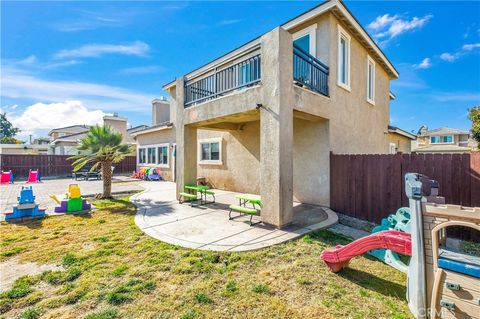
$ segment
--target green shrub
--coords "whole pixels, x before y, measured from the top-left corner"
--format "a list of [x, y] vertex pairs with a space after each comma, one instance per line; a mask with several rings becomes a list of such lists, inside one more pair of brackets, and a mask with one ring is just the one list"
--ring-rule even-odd
[[197, 314], [194, 310], [190, 309], [181, 316], [180, 319], [193, 319], [197, 318], [198, 315]]
[[121, 276], [128, 268], [128, 266], [124, 264], [122, 264], [118, 266], [112, 271], [112, 275], [116, 276], [117, 277]]
[[35, 308], [30, 308], [26, 310], [22, 313], [20, 314], [19, 319], [36, 319], [40, 317], [41, 311], [37, 308], [33, 307]]
[[199, 293], [195, 295], [195, 301], [200, 304], [205, 304], [212, 303], [212, 301], [208, 296], [203, 293]]
[[1, 297], [5, 297], [11, 299], [18, 299], [23, 297], [31, 293], [33, 290], [30, 286], [34, 283], [27, 277], [20, 277], [22, 278], [17, 279], [11, 289], [1, 294]]
[[253, 289], [253, 292], [258, 293], [269, 293], [270, 291], [270, 289], [268, 285], [263, 283], [259, 283], [261, 284], [257, 284]]
[[21, 253], [27, 249], [24, 247], [15, 247], [10, 250], [5, 252], [1, 252], [0, 255], [2, 257], [10, 257], [17, 254]]
[[112, 308], [113, 309], [108, 309], [104, 310], [91, 314], [87, 315], [84, 319], [115, 319], [117, 316], [117, 310]]
[[72, 253], [67, 253], [67, 254], [63, 256], [62, 261], [63, 265], [67, 267], [73, 265], [77, 260], [76, 256]]
[[229, 280], [226, 285], [226, 291], [227, 295], [231, 295], [235, 294], [238, 290], [236, 282], [233, 280]]

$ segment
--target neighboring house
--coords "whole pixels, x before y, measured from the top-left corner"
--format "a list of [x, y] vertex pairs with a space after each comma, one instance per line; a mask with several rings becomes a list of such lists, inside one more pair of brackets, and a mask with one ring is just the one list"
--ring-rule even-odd
[[417, 134], [417, 141], [412, 148], [412, 152], [419, 153], [468, 153], [477, 148], [477, 144], [474, 140], [470, 138], [470, 132], [462, 130], [444, 127], [431, 130], [428, 130], [428, 126], [422, 126]]
[[411, 153], [412, 147], [412, 141], [415, 141], [417, 137], [413, 134], [391, 125], [388, 126], [389, 150], [389, 154], [406, 153]]
[[262, 198], [262, 221], [280, 228], [291, 223], [293, 216], [293, 201], [324, 206], [330, 205], [330, 153], [368, 153], [389, 154], [388, 126], [389, 122], [390, 81], [398, 78], [398, 72], [384, 54], [341, 1], [327, 1], [280, 26], [195, 70], [176, 79], [162, 87], [171, 95], [170, 112], [166, 111], [167, 103], [153, 101], [154, 107], [161, 104], [162, 111], [150, 128], [135, 133], [138, 145], [139, 166], [146, 165], [159, 166], [170, 174], [164, 174], [168, 180], [176, 176], [177, 196], [186, 183], [195, 183], [198, 178], [203, 178], [213, 187], [242, 192], [260, 194]]
[[40, 137], [41, 138], [36, 138], [33, 140], [31, 144], [36, 145], [49, 145], [50, 143], [50, 138]]
[[170, 107], [170, 103], [165, 99], [156, 99], [152, 101], [152, 126], [137, 131], [131, 134], [135, 139], [137, 143], [137, 168], [144, 167], [153, 167], [158, 169], [162, 177], [166, 180], [175, 181], [175, 160], [174, 156], [175, 152], [175, 136], [171, 121], [174, 117], [174, 109]]
[[[49, 132], [51, 149], [50, 150], [51, 153], [57, 155], [73, 155], [78, 153], [74, 150], [81, 139], [85, 137], [88, 132], [90, 127], [85, 125], [76, 125], [63, 128], [55, 129]], [[146, 125], [142, 125], [128, 129], [127, 128], [127, 118], [119, 117], [116, 113], [112, 116], [103, 116], [103, 124], [111, 126], [116, 131], [121, 133], [123, 137], [123, 143], [129, 144], [135, 147], [136, 144], [131, 134], [146, 127]]]
[[29, 144], [0, 144], [0, 155], [14, 154], [17, 155], [32, 155], [47, 154], [49, 149], [49, 145], [41, 144], [43, 145]]

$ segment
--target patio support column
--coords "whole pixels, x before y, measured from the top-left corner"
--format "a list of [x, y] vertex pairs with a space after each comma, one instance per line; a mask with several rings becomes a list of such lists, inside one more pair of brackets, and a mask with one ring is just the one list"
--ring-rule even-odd
[[171, 102], [176, 111], [175, 122], [175, 136], [177, 145], [176, 156], [176, 197], [179, 198], [179, 193], [184, 192], [184, 185], [192, 183], [196, 183], [197, 173], [197, 129], [194, 127], [184, 125], [184, 79], [179, 77], [176, 81], [175, 93], [172, 96], [172, 100]]
[[293, 115], [294, 96], [293, 85], [293, 56], [292, 39], [291, 34], [279, 27], [262, 36], [261, 47], [262, 70], [263, 101], [260, 111], [260, 189], [262, 201], [262, 208], [261, 217], [263, 222], [281, 228], [291, 223], [293, 218]]

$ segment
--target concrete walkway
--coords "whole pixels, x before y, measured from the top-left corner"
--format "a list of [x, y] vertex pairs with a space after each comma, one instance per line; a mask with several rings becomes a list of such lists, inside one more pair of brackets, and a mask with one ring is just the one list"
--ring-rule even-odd
[[[131, 200], [139, 209], [135, 218], [135, 223], [147, 234], [152, 237], [168, 243], [194, 249], [221, 251], [245, 251], [263, 248], [297, 238], [312, 231], [328, 227], [339, 221], [337, 215], [330, 209], [317, 206], [296, 203], [294, 207], [295, 220], [293, 224], [284, 229], [280, 230], [261, 224], [251, 226], [247, 223], [248, 217], [240, 217], [232, 220], [228, 219], [228, 206], [233, 203], [239, 204], [234, 192], [215, 190], [216, 196], [216, 203], [202, 206], [192, 207], [188, 204], [179, 204], [175, 197], [175, 184], [168, 182], [152, 182], [141, 185], [147, 188], [144, 192], [132, 196]], [[259, 221], [259, 217], [254, 217], [254, 221]]]

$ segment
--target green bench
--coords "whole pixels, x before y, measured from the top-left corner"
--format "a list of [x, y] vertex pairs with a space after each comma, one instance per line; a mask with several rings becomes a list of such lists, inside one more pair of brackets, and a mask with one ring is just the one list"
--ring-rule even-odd
[[250, 216], [249, 224], [251, 226], [257, 223], [252, 223], [253, 214], [254, 215], [258, 215], [258, 210], [254, 208], [244, 207], [246, 206], [233, 205], [233, 204], [228, 207], [230, 208], [229, 215], [229, 220], [231, 220], [234, 218], [230, 216], [233, 210], [242, 214], [239, 216], [243, 216], [245, 214], [251, 215]]
[[[204, 185], [187, 184], [185, 187], [186, 192], [190, 193], [190, 194], [194, 193], [195, 194], [200, 193], [201, 196], [200, 201], [201, 199], [201, 204], [215, 203], [215, 193], [211, 190], [210, 190], [208, 186]], [[213, 201], [209, 202], [207, 202], [207, 195], [209, 195], [213, 197]]]
[[[178, 195], [180, 195], [179, 199], [179, 203], [181, 204], [184, 202], [189, 201], [191, 206], [193, 206], [193, 202], [196, 201], [200, 200], [199, 199], [197, 195], [198, 194], [194, 194], [183, 192], [182, 192]], [[182, 200], [183, 197], [183, 202]]]

